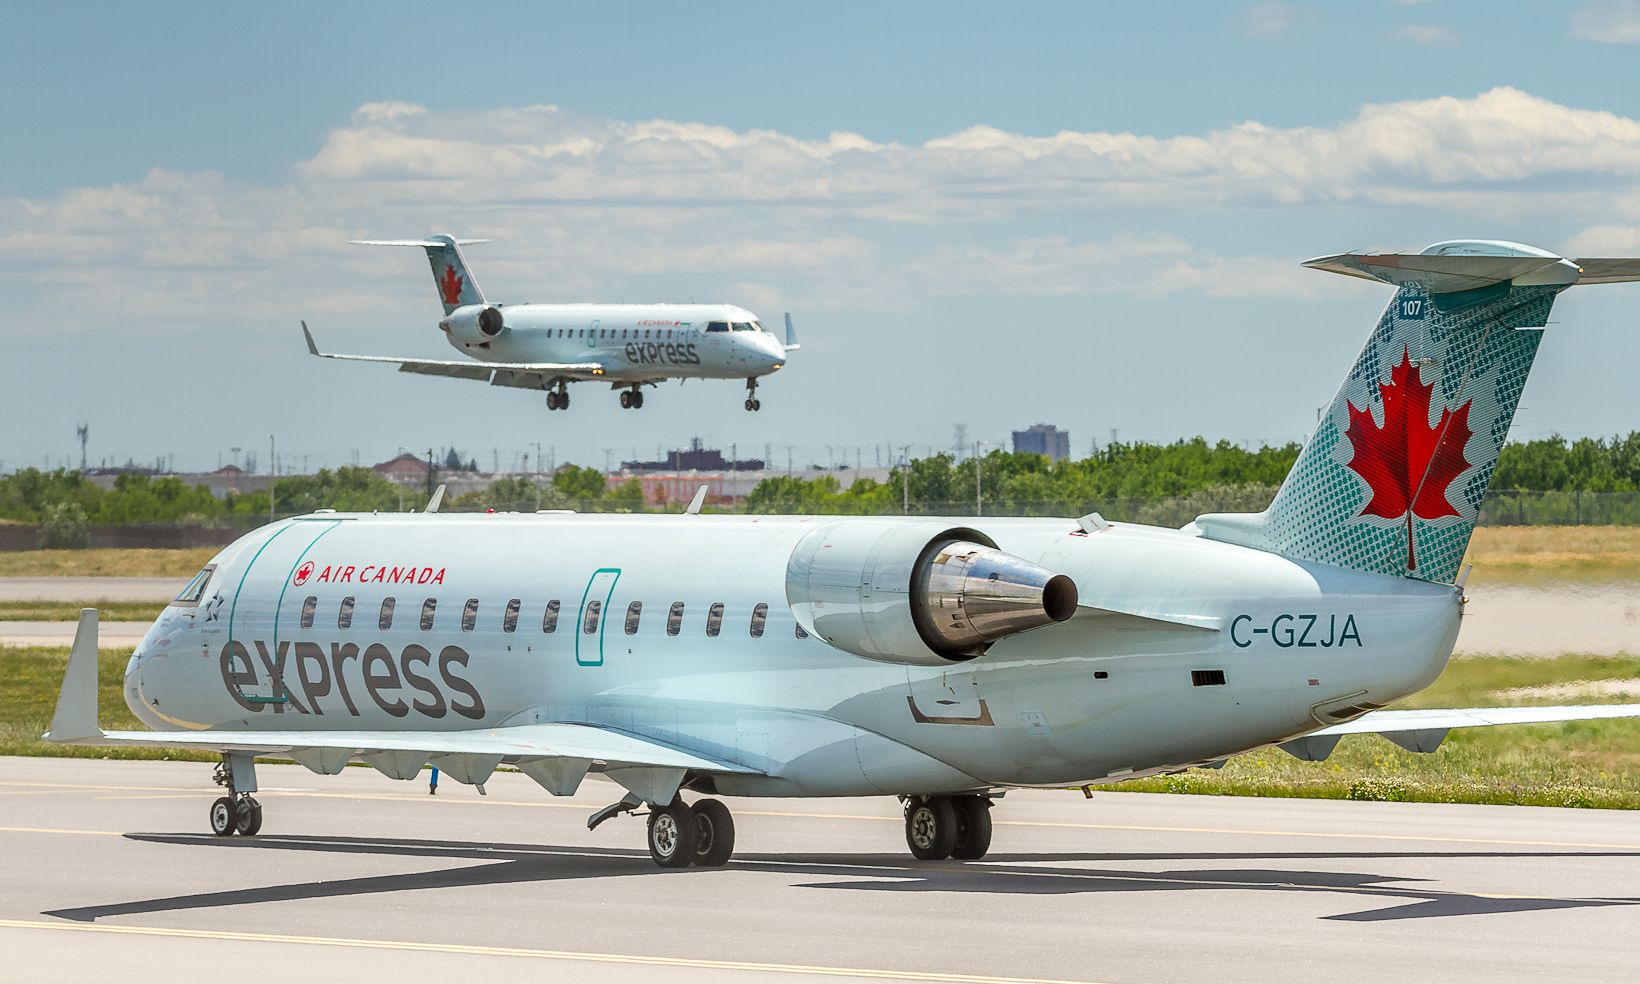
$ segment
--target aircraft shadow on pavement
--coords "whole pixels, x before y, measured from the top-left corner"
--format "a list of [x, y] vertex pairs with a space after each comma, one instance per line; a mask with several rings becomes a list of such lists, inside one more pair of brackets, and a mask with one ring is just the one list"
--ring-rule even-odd
[[[1640, 853], [1622, 851], [1386, 852], [1134, 853], [990, 854], [984, 862], [920, 863], [899, 855], [738, 855], [732, 865], [790, 874], [829, 877], [833, 880], [801, 883], [796, 887], [843, 891], [938, 892], [1033, 895], [1175, 891], [1230, 891], [1339, 894], [1405, 903], [1319, 918], [1359, 922], [1640, 904], [1640, 897], [1578, 898], [1477, 895], [1416, 886], [1427, 879], [1394, 875], [1257, 866], [1147, 870], [1077, 866], [1126, 862], [1324, 860], [1629, 858], [1640, 861]], [[45, 915], [79, 921], [138, 914], [435, 889], [631, 876], [711, 875], [710, 869], [657, 869], [642, 850], [385, 838], [285, 836], [224, 839], [205, 834], [126, 834], [132, 840], [195, 850], [288, 851], [486, 862], [462, 867], [233, 889], [46, 911]]]

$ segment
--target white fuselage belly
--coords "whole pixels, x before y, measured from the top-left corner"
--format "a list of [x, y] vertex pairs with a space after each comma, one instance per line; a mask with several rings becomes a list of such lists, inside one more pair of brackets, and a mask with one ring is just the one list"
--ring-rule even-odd
[[502, 306], [506, 327], [493, 340], [452, 334], [449, 343], [464, 354], [481, 361], [519, 363], [564, 363], [599, 362], [608, 368], [599, 378], [616, 383], [664, 378], [741, 379], [764, 376], [780, 368], [786, 352], [774, 335], [766, 331], [707, 331], [711, 323], [755, 324], [755, 315], [733, 306], [682, 304], [523, 304]]
[[[225, 549], [199, 606], [167, 608], [133, 658], [125, 693], [134, 712], [153, 727], [232, 730], [459, 729], [541, 721], [594, 723], [749, 765], [769, 775], [718, 778], [726, 794], [854, 795], [1087, 782], [1160, 771], [1208, 761], [1322, 727], [1311, 707], [1329, 702], [1382, 704], [1428, 685], [1443, 667], [1455, 640], [1460, 606], [1452, 587], [1310, 565], [1173, 531], [1121, 525], [1086, 536], [1069, 520], [973, 520], [1000, 548], [1074, 578], [1087, 609], [1069, 621], [1004, 639], [978, 659], [945, 667], [909, 667], [860, 659], [813, 637], [799, 640], [784, 588], [787, 562], [799, 537], [834, 518], [505, 515], [314, 515], [265, 527]], [[543, 612], [553, 598], [560, 602], [556, 631], [543, 633]], [[1194, 685], [1196, 670], [1223, 671], [1224, 685]], [[586, 632], [585, 605], [604, 600], [596, 630]], [[377, 627], [385, 597], [395, 598], [391, 629]], [[751, 635], [754, 608], [768, 605], [762, 637]], [[725, 606], [718, 635], [706, 634], [714, 604]], [[679, 634], [668, 634], [670, 608], [684, 604]], [[431, 629], [421, 629], [423, 602], [437, 599]], [[345, 598], [353, 598], [351, 627], [337, 627]], [[634, 634], [625, 632], [632, 602], [642, 603]], [[514, 631], [504, 631], [505, 612], [519, 598]], [[467, 600], [479, 601], [470, 629], [462, 626]], [[1173, 623], [1179, 618], [1217, 625], [1215, 630]]]

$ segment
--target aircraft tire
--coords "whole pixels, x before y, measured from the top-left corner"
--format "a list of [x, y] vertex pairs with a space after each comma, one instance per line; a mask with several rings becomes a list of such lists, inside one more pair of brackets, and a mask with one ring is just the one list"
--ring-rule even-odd
[[959, 860], [977, 860], [983, 858], [989, 849], [992, 836], [992, 824], [990, 814], [990, 801], [979, 795], [965, 795], [952, 798], [957, 820], [956, 842], [950, 857]]
[[644, 394], [640, 391], [634, 391], [632, 395], [632, 409], [642, 409], [644, 402]]
[[237, 810], [236, 805], [231, 797], [224, 796], [217, 799], [211, 805], [209, 816], [210, 827], [214, 835], [221, 837], [231, 836], [236, 830]]
[[691, 808], [680, 798], [675, 796], [671, 805], [652, 807], [648, 819], [648, 844], [651, 855], [656, 864], [664, 868], [681, 868], [689, 865], [696, 857], [697, 827]]
[[244, 836], [255, 836], [262, 827], [262, 806], [255, 798], [247, 797], [238, 805], [234, 827], [235, 833]]
[[732, 816], [728, 808], [720, 800], [704, 799], [693, 804], [692, 809], [697, 827], [696, 852], [693, 859], [695, 865], [703, 867], [719, 867], [725, 865], [733, 854], [735, 831]]
[[905, 829], [908, 846], [913, 856], [919, 860], [936, 861], [945, 859], [951, 855], [957, 841], [957, 816], [951, 797], [945, 796], [913, 797], [907, 804]]
[[623, 391], [620, 396], [620, 406], [624, 409], [631, 409], [633, 405], [632, 396], [631, 392], [627, 391]]

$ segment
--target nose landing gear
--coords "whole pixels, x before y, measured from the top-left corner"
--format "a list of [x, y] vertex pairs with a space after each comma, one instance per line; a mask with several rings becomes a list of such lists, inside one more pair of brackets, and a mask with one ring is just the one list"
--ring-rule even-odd
[[761, 409], [761, 401], [756, 397], [757, 383], [757, 379], [753, 377], [747, 379], [747, 387], [748, 395], [744, 405], [746, 410], [754, 412]]
[[262, 806], [251, 794], [257, 790], [253, 756], [242, 753], [225, 753], [213, 776], [213, 782], [228, 789], [230, 794], [218, 798], [210, 805], [209, 822], [213, 834], [220, 836], [240, 835], [253, 836], [260, 831], [262, 823]]

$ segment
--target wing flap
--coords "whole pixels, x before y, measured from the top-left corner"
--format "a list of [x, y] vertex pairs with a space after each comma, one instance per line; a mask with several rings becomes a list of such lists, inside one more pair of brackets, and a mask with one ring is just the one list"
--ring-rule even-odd
[[[594, 362], [560, 363], [538, 362], [481, 362], [470, 360], [442, 360], [323, 352], [318, 347], [310, 330], [303, 321], [302, 328], [310, 354], [318, 357], [342, 360], [390, 364], [398, 366], [398, 371], [481, 381], [490, 380], [492, 372], [508, 372], [514, 374], [575, 374], [598, 375], [605, 371], [603, 364]], [[519, 385], [515, 383], [501, 383], [498, 385]]]
[[723, 773], [758, 774], [757, 770], [648, 739], [583, 724], [551, 723], [465, 731], [203, 731], [169, 732], [123, 731], [70, 740], [71, 744], [193, 748], [264, 755], [325, 750], [357, 756], [404, 752], [431, 755], [501, 755], [504, 759], [539, 758], [581, 758], [624, 766], [677, 768]]

